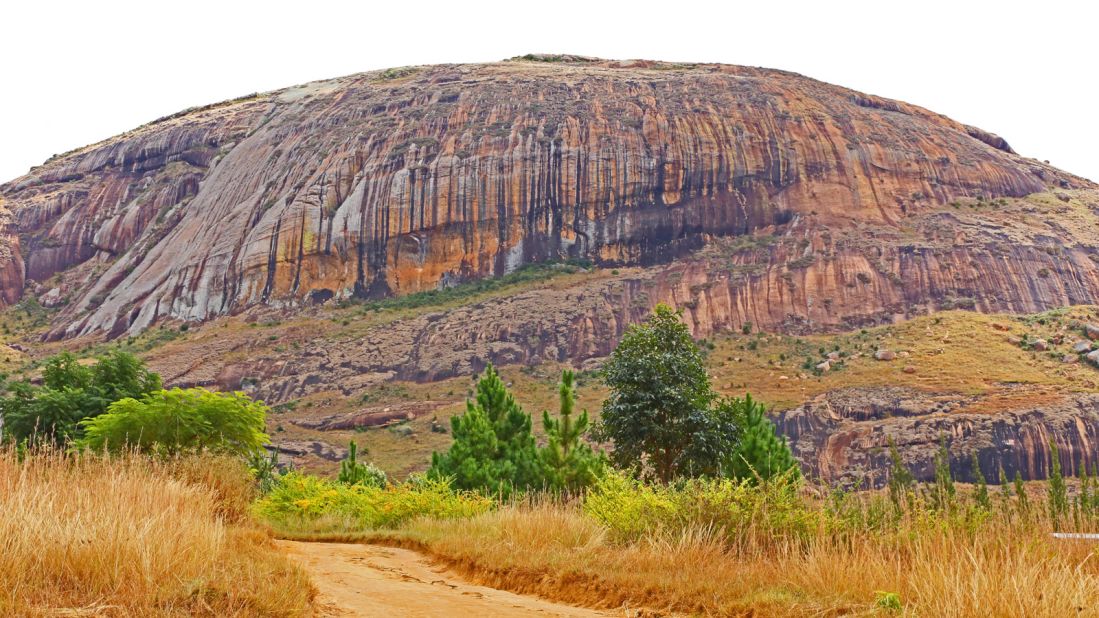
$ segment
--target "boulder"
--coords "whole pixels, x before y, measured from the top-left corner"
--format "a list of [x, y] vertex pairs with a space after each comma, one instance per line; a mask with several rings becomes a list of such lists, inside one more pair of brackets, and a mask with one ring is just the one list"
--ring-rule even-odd
[[874, 356], [876, 360], [883, 361], [891, 361], [895, 359], [897, 355], [893, 351], [885, 349], [880, 349], [875, 352]]
[[1030, 345], [1031, 349], [1041, 352], [1049, 349], [1049, 344], [1043, 339], [1037, 339], [1032, 341]]
[[903, 368], [903, 372], [907, 374], [912, 374], [916, 373], [917, 370], [915, 366], [911, 365], [907, 365]]
[[1070, 354], [1062, 356], [1062, 362], [1066, 364], [1071, 364], [1079, 362], [1079, 356], [1074, 354]]
[[1092, 344], [1088, 341], [1077, 341], [1073, 346], [1073, 351], [1077, 354], [1083, 354], [1089, 352], [1092, 348]]
[[816, 365], [816, 369], [822, 372], [827, 372], [831, 369], [831, 364], [828, 360], [823, 362]]
[[1099, 340], [1099, 325], [1091, 324], [1090, 323], [1085, 325], [1085, 333], [1089, 339], [1094, 340]]
[[1096, 350], [1089, 353], [1086, 357], [1089, 362], [1098, 367], [1099, 367], [1099, 350]]

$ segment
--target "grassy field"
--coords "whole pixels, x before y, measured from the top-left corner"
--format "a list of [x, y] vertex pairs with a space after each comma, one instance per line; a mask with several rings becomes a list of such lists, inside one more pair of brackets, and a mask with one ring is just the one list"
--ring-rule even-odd
[[75, 458], [55, 453], [32, 453], [24, 459], [11, 449], [0, 450], [0, 616], [294, 616], [309, 615], [314, 589], [303, 573], [276, 550], [268, 534], [253, 522], [247, 512], [254, 494], [250, 479], [240, 463], [218, 459], [187, 459], [171, 462], [157, 462], [137, 457], [119, 459]]

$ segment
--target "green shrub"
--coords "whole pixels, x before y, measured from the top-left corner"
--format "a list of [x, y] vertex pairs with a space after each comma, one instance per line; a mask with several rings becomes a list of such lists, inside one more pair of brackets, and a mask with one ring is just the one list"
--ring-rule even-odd
[[161, 376], [147, 370], [143, 362], [127, 352], [116, 351], [99, 357], [94, 365], [85, 365], [72, 353], [64, 353], [51, 357], [45, 361], [41, 386], [25, 381], [11, 383], [7, 388], [9, 395], [0, 399], [0, 415], [3, 419], [3, 431], [15, 441], [49, 442], [60, 447], [83, 435], [80, 421], [102, 415], [112, 403], [128, 397], [138, 397], [161, 388]]
[[[358, 452], [358, 445], [352, 440], [349, 445], [349, 451], [347, 456], [341, 463], [337, 481], [349, 485], [361, 484], [379, 487], [385, 487], [388, 483], [387, 474], [372, 463], [360, 463], [357, 458]], [[363, 455], [367, 454], [364, 449]]]
[[755, 536], [803, 539], [816, 530], [820, 521], [818, 512], [810, 508], [798, 494], [799, 482], [792, 477], [781, 477], [757, 485], [730, 479], [692, 479], [668, 486], [646, 484], [617, 473], [610, 473], [598, 481], [585, 500], [583, 507], [587, 514], [608, 527], [614, 536], [622, 540], [636, 539], [652, 533], [678, 533], [689, 529], [706, 528], [714, 530], [732, 542]]
[[473, 492], [455, 491], [446, 482], [419, 477], [402, 484], [380, 487], [362, 484], [347, 485], [292, 471], [281, 478], [275, 487], [255, 504], [254, 511], [257, 516], [280, 528], [313, 532], [359, 530], [396, 527], [413, 518], [421, 516], [442, 519], [469, 517], [486, 512], [494, 506], [494, 500]]
[[237, 455], [250, 455], [260, 452], [268, 439], [264, 431], [267, 408], [263, 403], [254, 401], [242, 393], [216, 393], [199, 388], [189, 389], [175, 389], [154, 391], [140, 399], [126, 398], [111, 404], [106, 414], [80, 421], [85, 436], [75, 444], [80, 448], [117, 451], [133, 448], [143, 452], [169, 454], [208, 451]]

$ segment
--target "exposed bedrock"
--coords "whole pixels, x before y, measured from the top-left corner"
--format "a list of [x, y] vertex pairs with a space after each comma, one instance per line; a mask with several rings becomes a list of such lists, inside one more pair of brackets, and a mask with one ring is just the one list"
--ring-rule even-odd
[[1069, 475], [1099, 465], [1099, 394], [1068, 393], [1054, 398], [1037, 398], [1033, 405], [991, 413], [966, 413], [966, 407], [974, 398], [932, 394], [901, 388], [860, 388], [831, 392], [817, 397], [796, 408], [781, 413], [774, 419], [781, 433], [787, 437], [806, 474], [832, 484], [879, 487], [887, 483], [890, 466], [889, 442], [895, 445], [904, 462], [919, 481], [934, 480], [934, 457], [944, 439], [948, 445], [954, 477], [964, 482], [976, 481], [971, 455], [975, 453], [983, 476], [991, 482], [997, 482], [1001, 466], [1010, 480], [1018, 471], [1025, 480], [1048, 478], [1052, 463], [1050, 443], [1057, 445], [1063, 471]]
[[[1022, 196], [1051, 187], [1090, 187], [1090, 183], [1015, 154], [1001, 138], [907, 104], [865, 95], [786, 72], [730, 66], [576, 61], [448, 65], [369, 73], [313, 83], [189, 111], [52, 160], [0, 188], [9, 217], [0, 264], [0, 294], [7, 303], [19, 299], [26, 281], [40, 283], [62, 271], [66, 303], [51, 336], [134, 332], [165, 318], [202, 320], [261, 304], [290, 307], [340, 297], [402, 294], [504, 273], [530, 261], [582, 256], [610, 266], [660, 263], [701, 247], [708, 238], [740, 235], [767, 228], [853, 229], [860, 225], [898, 227], [906, 218], [961, 197]], [[821, 321], [804, 298], [764, 282], [729, 295], [729, 308], [711, 310], [715, 324], [755, 311], [757, 323], [779, 323], [789, 314]], [[914, 289], [929, 290], [956, 275], [939, 272], [926, 256], [894, 255], [895, 269], [917, 273]], [[861, 265], [838, 259], [829, 266], [805, 271], [821, 280], [800, 289], [843, 287]], [[912, 301], [896, 288], [860, 314]], [[1094, 279], [1065, 282], [1062, 297], [1090, 287]], [[836, 294], [832, 302], [861, 302], [864, 293]], [[1022, 266], [1007, 263], [985, 277], [995, 277]]]

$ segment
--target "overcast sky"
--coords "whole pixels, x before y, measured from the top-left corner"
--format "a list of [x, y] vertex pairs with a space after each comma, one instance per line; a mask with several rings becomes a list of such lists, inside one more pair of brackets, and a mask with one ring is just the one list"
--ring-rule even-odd
[[1099, 11], [1093, 2], [1028, 2], [1015, 8], [1009, 1], [837, 2], [812, 1], [616, 2], [556, 0], [503, 2], [399, 0], [257, 2], [232, 0], [164, 2], [5, 0], [0, 10], [0, 181], [12, 179], [51, 156], [119, 133], [180, 109], [313, 80], [391, 66], [497, 60], [530, 52], [570, 53], [602, 57], [731, 63], [785, 69], [869, 93], [904, 100], [1002, 135], [1021, 154], [1043, 160], [1074, 173], [1099, 181]]

